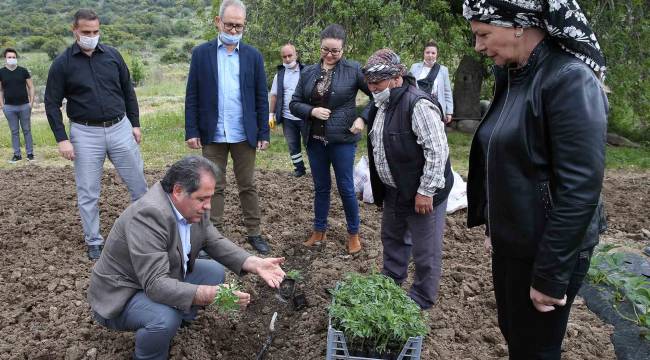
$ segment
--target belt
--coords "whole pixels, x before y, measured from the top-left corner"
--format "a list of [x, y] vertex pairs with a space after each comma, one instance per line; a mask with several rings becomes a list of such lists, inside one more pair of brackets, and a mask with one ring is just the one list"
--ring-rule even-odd
[[118, 123], [122, 120], [124, 116], [122, 115], [110, 120], [102, 121], [96, 122], [98, 121], [84, 121], [72, 120], [70, 121], [81, 125], [96, 127], [110, 127]]

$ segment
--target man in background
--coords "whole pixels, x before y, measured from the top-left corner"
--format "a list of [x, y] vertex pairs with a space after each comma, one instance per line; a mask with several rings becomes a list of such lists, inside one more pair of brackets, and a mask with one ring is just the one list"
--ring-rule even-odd
[[[148, 190], [143, 170], [144, 166], [139, 147], [142, 137], [139, 121], [139, 112], [137, 100], [128, 69], [121, 55], [115, 48], [99, 43], [100, 25], [98, 15], [93, 10], [81, 9], [75, 13], [72, 30], [76, 41], [53, 61], [49, 71], [45, 95], [45, 108], [48, 121], [56, 139], [61, 156], [74, 162], [77, 198], [89, 260], [98, 260], [103, 248], [104, 239], [100, 233], [98, 202], [104, 161], [107, 155], [128, 188], [133, 202]], [[67, 99], [67, 115], [71, 122], [69, 140], [66, 132], [61, 110], [63, 97]]]
[[255, 183], [255, 168], [256, 150], [264, 150], [269, 146], [268, 97], [263, 58], [258, 50], [241, 42], [246, 23], [246, 7], [240, 0], [224, 0], [214, 21], [219, 33], [216, 39], [198, 46], [193, 51], [187, 83], [185, 106], [186, 142], [191, 149], [202, 149], [203, 156], [214, 162], [219, 169], [215, 192], [211, 207], [211, 222], [222, 232], [224, 225], [223, 217], [225, 201], [226, 171], [229, 153], [233, 161], [233, 168], [239, 191], [239, 195], [248, 241], [262, 255], [271, 250], [261, 234], [261, 218], [258, 195]]
[[34, 86], [29, 71], [25, 68], [17, 65], [18, 54], [16, 50], [8, 47], [4, 52], [5, 63], [5, 67], [0, 69], [0, 107], [8, 121], [12, 139], [13, 156], [9, 162], [14, 163], [22, 160], [20, 138], [21, 127], [25, 141], [26, 153], [28, 161], [34, 161], [32, 134], [30, 118], [35, 96]]
[[305, 128], [304, 120], [297, 117], [292, 114], [289, 108], [289, 104], [299, 80], [300, 76], [300, 72], [303, 66], [298, 60], [296, 50], [294, 45], [287, 43], [281, 49], [280, 53], [283, 63], [277, 67], [278, 72], [274, 77], [270, 94], [270, 105], [269, 124], [272, 129], [277, 124], [282, 124], [283, 129], [283, 133], [288, 145], [291, 161], [294, 167], [293, 176], [298, 177], [304, 176], [306, 172], [301, 150], [301, 138]]

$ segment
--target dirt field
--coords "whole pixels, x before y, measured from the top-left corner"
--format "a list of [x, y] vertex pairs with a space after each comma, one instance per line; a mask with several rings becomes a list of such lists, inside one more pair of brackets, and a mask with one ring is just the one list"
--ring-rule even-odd
[[[76, 200], [72, 167], [44, 168], [37, 166], [24, 166], [0, 173], [0, 305], [0, 359], [129, 359], [133, 349], [133, 334], [107, 330], [92, 322], [85, 295], [92, 263], [86, 258]], [[263, 210], [263, 232], [269, 237], [274, 256], [286, 256], [286, 269], [300, 269], [305, 278], [300, 285], [307, 297], [308, 307], [298, 313], [276, 299], [275, 293], [251, 276], [243, 278], [243, 286], [252, 294], [253, 302], [245, 312], [229, 317], [222, 316], [211, 310], [204, 311], [190, 327], [181, 329], [171, 348], [172, 359], [254, 359], [266, 338], [268, 323], [274, 311], [278, 311], [275, 340], [267, 355], [267, 360], [324, 359], [326, 345], [328, 296], [326, 292], [347, 271], [367, 272], [381, 266], [381, 246], [379, 237], [380, 215], [373, 205], [363, 204], [361, 208], [363, 251], [356, 257], [345, 255], [345, 224], [341, 204], [334, 192], [330, 216], [331, 227], [326, 245], [315, 249], [305, 249], [300, 244], [309, 233], [311, 226], [312, 183], [309, 177], [296, 180], [284, 173], [260, 171], [257, 176]], [[508, 354], [498, 329], [489, 271], [489, 257], [481, 250], [482, 230], [465, 228], [465, 213], [461, 211], [448, 217], [444, 249], [444, 266], [440, 302], [429, 311], [431, 332], [424, 342], [422, 359], [472, 359], [501, 358]], [[649, 175], [608, 172], [604, 194], [608, 204], [611, 238], [633, 239], [642, 227], [649, 228], [650, 209], [645, 204], [650, 196]], [[563, 359], [613, 359], [614, 350], [609, 337], [611, 328], [586, 309], [579, 299], [572, 313]], [[112, 171], [103, 177], [101, 204], [102, 233], [106, 235], [115, 219], [128, 204], [129, 198], [126, 189]], [[227, 193], [226, 208], [227, 219], [226, 235], [246, 248], [235, 189], [232, 185]], [[161, 171], [147, 173], [150, 184], [161, 178]]]

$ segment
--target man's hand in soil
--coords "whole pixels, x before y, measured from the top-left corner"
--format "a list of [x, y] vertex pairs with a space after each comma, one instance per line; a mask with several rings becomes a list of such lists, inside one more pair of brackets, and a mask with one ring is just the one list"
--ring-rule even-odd
[[549, 312], [555, 310], [554, 305], [561, 306], [565, 306], [567, 299], [566, 294], [563, 299], [559, 299], [553, 298], [542, 293], [530, 286], [530, 297], [533, 304], [537, 311], [542, 312]]
[[255, 256], [249, 256], [244, 262], [242, 266], [243, 270], [250, 273], [256, 274], [262, 278], [271, 288], [278, 288], [283, 279], [284, 279], [285, 273], [280, 266], [285, 260], [284, 258], [262, 258]]
[[72, 144], [69, 140], [65, 140], [58, 142], [58, 149], [61, 156], [66, 159], [71, 161], [75, 158], [73, 145]]
[[[223, 285], [214, 286], [206, 285], [199, 285], [196, 292], [194, 297], [193, 304], [197, 305], [201, 305], [205, 306], [211, 304], [214, 300], [217, 293], [222, 287], [229, 287], [225, 284]], [[250, 294], [244, 292], [238, 291], [234, 291], [233, 294], [239, 297], [238, 303], [242, 309], [246, 307], [250, 302]]]
[[219, 288], [218, 286], [203, 285], [199, 285], [196, 292], [193, 300], [193, 304], [198, 305], [204, 305], [202, 306], [208, 305], [212, 303]]

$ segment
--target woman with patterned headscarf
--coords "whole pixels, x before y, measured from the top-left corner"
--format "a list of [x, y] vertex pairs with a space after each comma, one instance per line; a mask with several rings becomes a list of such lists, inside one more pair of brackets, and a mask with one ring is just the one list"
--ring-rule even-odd
[[408, 294], [423, 310], [434, 305], [437, 299], [441, 274], [443, 235], [444, 231], [447, 199], [453, 183], [447, 140], [442, 119], [443, 114], [441, 106], [429, 93], [417, 88], [415, 79], [407, 73], [397, 54], [389, 49], [380, 49], [371, 56], [362, 70], [373, 97], [367, 112], [368, 132], [368, 150], [371, 185], [375, 204], [383, 208], [381, 235], [383, 250], [383, 273], [401, 284], [407, 279], [409, 261], [412, 256], [415, 267], [415, 275]]
[[485, 247], [492, 250], [492, 270], [499, 326], [508, 346], [510, 359], [559, 359], [571, 305], [587, 272], [592, 252], [605, 225], [602, 202], [600, 198], [605, 162], [605, 145], [608, 104], [601, 82], [606, 68], [603, 54], [585, 16], [575, 0], [464, 0], [463, 14], [470, 22], [476, 41], [475, 50], [494, 60], [495, 91], [491, 106], [476, 132], [471, 146], [468, 182], [468, 226], [486, 225]]

